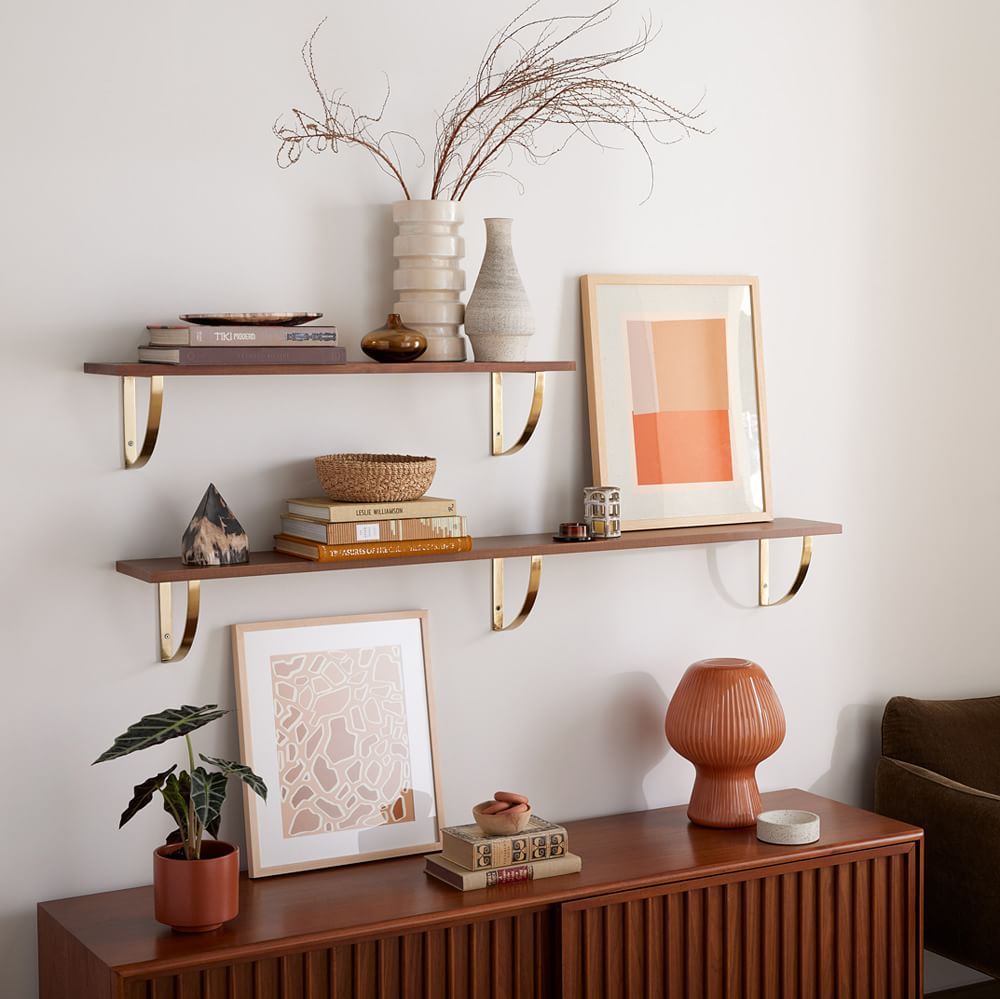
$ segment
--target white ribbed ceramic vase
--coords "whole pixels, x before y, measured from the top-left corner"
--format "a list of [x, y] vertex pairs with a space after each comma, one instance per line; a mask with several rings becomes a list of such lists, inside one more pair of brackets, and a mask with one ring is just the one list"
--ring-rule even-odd
[[397, 298], [393, 308], [406, 326], [419, 330], [427, 336], [428, 348], [414, 363], [429, 361], [466, 361], [466, 343], [459, 330], [464, 318], [464, 308], [459, 296], [465, 287], [465, 275], [460, 266], [465, 251], [463, 238], [459, 234], [464, 212], [461, 202], [442, 200], [406, 200], [393, 204], [393, 218], [397, 231], [393, 244], [397, 265], [394, 275], [394, 288]]
[[534, 331], [534, 321], [531, 307], [514, 258], [511, 239], [512, 218], [486, 218], [485, 222], [487, 239], [483, 262], [473, 291], [466, 308], [465, 325], [477, 361], [521, 361], [526, 358], [528, 342]]

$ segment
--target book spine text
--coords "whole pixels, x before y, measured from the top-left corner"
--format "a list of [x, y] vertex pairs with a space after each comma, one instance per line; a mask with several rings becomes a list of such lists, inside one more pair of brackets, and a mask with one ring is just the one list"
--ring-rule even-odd
[[472, 870], [484, 870], [565, 856], [568, 848], [567, 836], [564, 830], [557, 830], [528, 835], [507, 837], [496, 837], [471, 843], [451, 836], [446, 832], [442, 832], [442, 852], [444, 857]]
[[325, 545], [276, 535], [275, 550], [322, 562], [373, 559], [410, 555], [426, 555], [469, 551], [472, 547], [472, 538], [468, 536], [409, 541], [363, 543], [342, 545]]

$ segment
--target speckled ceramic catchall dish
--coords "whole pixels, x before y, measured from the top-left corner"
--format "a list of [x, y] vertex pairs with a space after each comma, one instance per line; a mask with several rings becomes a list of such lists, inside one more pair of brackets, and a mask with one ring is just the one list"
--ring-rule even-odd
[[775, 810], [760, 813], [757, 817], [757, 838], [765, 842], [781, 845], [801, 845], [816, 842], [820, 836], [820, 818], [816, 813], [802, 810]]

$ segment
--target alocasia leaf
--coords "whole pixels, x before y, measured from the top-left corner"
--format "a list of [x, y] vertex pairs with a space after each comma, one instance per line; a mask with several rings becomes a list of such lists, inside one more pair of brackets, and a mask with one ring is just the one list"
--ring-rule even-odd
[[189, 733], [228, 713], [214, 704], [197, 707], [188, 705], [145, 716], [116, 738], [111, 747], [99, 756], [95, 763], [115, 759]]
[[172, 773], [176, 768], [176, 763], [167, 770], [158, 774], [135, 786], [133, 792], [133, 796], [120, 818], [119, 828], [123, 827], [128, 821], [151, 801], [156, 792], [160, 790], [168, 778], [172, 777]]
[[237, 776], [266, 802], [267, 796], [267, 788], [263, 780], [257, 775], [248, 766], [219, 758], [208, 757], [203, 754], [199, 754], [201, 760], [211, 765], [218, 767], [221, 772], [227, 776]]
[[203, 767], [197, 767], [191, 775], [192, 802], [196, 816], [209, 834], [215, 836], [221, 821], [221, 811], [226, 795], [228, 779], [226, 774], [206, 771]]
[[190, 798], [190, 776], [183, 771], [177, 775], [170, 774], [163, 788], [164, 809], [174, 820], [177, 824], [179, 829], [186, 831], [188, 811]]

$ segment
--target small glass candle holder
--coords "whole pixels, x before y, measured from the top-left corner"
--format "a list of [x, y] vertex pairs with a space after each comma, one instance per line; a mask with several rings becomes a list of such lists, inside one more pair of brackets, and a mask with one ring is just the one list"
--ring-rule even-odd
[[584, 488], [584, 519], [589, 529], [591, 537], [595, 539], [620, 537], [621, 533], [621, 492], [618, 486], [590, 486]]

